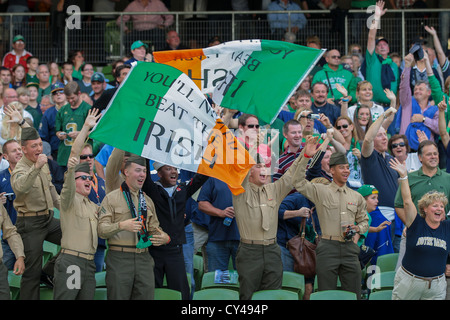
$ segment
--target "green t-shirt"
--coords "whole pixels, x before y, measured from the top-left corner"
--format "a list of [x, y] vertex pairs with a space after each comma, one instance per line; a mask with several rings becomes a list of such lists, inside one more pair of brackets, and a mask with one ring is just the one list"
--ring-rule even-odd
[[[374, 51], [372, 55], [366, 50], [366, 74], [365, 79], [371, 83], [373, 87], [373, 101], [380, 103], [390, 104], [390, 100], [386, 96], [386, 95], [382, 86], [381, 77], [382, 64], [377, 56], [379, 56]], [[398, 90], [398, 86], [399, 72], [398, 67], [393, 61], [390, 65], [395, 77], [395, 81], [391, 82], [391, 89], [395, 95]]]
[[[424, 194], [430, 191], [435, 190], [439, 192], [443, 192], [447, 197], [450, 197], [450, 174], [438, 168], [436, 173], [434, 176], [430, 177], [424, 174], [423, 173], [422, 168], [418, 169], [418, 170], [408, 173], [408, 182], [410, 187], [412, 200], [418, 211], [418, 202]], [[401, 194], [400, 185], [395, 196], [394, 206], [397, 208], [403, 208], [403, 200]], [[447, 204], [445, 209], [447, 213], [450, 209], [450, 204]]]
[[36, 130], [39, 130], [39, 126], [43, 115], [40, 109], [31, 107], [29, 104], [25, 109], [28, 112], [33, 116], [33, 125]]
[[[68, 133], [75, 131], [80, 131], [83, 126], [89, 110], [92, 106], [84, 101], [83, 100], [78, 108], [74, 109], [71, 108], [70, 104], [64, 105], [58, 112], [56, 116], [55, 123], [55, 128], [56, 132], [61, 131]], [[67, 138], [60, 141], [58, 152], [57, 161], [60, 166], [67, 166], [68, 159], [70, 155], [71, 149], [73, 143], [73, 139], [67, 136]]]

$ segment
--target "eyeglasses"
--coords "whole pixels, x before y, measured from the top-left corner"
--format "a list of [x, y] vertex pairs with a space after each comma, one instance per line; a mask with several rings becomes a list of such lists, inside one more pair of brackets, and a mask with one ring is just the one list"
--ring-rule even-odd
[[392, 148], [396, 148], [400, 146], [401, 147], [405, 147], [405, 143], [403, 142], [399, 142], [401, 143], [396, 143], [392, 144]]
[[258, 124], [248, 124], [250, 125], [245, 125], [249, 128], [255, 128], [257, 129], [261, 126]]
[[88, 158], [92, 159], [94, 158], [94, 154], [88, 154], [86, 155], [80, 155], [80, 159], [82, 160], [86, 160]]
[[312, 114], [307, 114], [309, 115], [304, 116], [306, 115], [301, 115], [300, 118], [305, 118], [310, 120], [313, 119], [311, 115]]
[[82, 175], [81, 176], [75, 177], [75, 180], [79, 178], [80, 178], [85, 181], [87, 180], [92, 181], [93, 179], [93, 177], [92, 176]]
[[347, 128], [350, 126], [347, 124], [345, 124], [341, 126], [337, 125], [336, 128], [339, 130], [342, 128], [346, 129]]

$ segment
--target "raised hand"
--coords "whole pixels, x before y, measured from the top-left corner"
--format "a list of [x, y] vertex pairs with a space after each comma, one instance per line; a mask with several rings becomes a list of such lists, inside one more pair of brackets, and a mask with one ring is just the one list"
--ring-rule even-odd
[[401, 178], [403, 178], [407, 176], [407, 170], [405, 162], [403, 163], [401, 163], [398, 159], [394, 158], [390, 160], [390, 167], [394, 170], [398, 172]]

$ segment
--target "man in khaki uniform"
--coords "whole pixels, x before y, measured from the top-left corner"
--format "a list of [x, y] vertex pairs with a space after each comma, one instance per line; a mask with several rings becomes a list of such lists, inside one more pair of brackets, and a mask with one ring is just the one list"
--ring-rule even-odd
[[256, 155], [257, 163], [250, 170], [242, 184], [242, 186], [246, 191], [236, 196], [232, 196], [237, 226], [241, 237], [236, 259], [236, 266], [239, 277], [241, 300], [250, 300], [256, 290], [281, 289], [283, 268], [281, 258], [281, 252], [276, 240], [278, 224], [278, 210], [282, 201], [294, 187], [296, 179], [300, 178], [297, 170], [300, 157], [296, 159], [286, 173], [278, 180], [273, 183], [269, 183], [270, 176], [263, 157]]
[[[16, 227], [12, 223], [10, 218], [5, 208], [1, 204], [0, 209], [0, 229], [3, 235], [3, 239], [7, 240], [9, 246], [15, 255], [16, 259], [13, 270], [14, 274], [19, 275], [23, 274], [25, 269], [24, 258], [25, 257], [23, 243], [21, 238], [17, 231]], [[10, 290], [8, 282], [8, 271], [6, 267], [2, 262], [3, 252], [0, 245], [0, 300], [10, 300]]]
[[[297, 190], [315, 204], [322, 233], [321, 240], [316, 249], [316, 270], [319, 290], [330, 290], [337, 289], [337, 281], [339, 276], [343, 290], [354, 292], [359, 300], [361, 293], [361, 270], [359, 260], [360, 249], [357, 243], [359, 236], [368, 230], [368, 218], [365, 199], [357, 192], [346, 186], [347, 179], [350, 173], [347, 159], [344, 153], [333, 153], [330, 159], [330, 170], [334, 179], [330, 184], [312, 183], [306, 180], [305, 175], [307, 165], [309, 160], [317, 151], [316, 140], [310, 135], [300, 158], [300, 162], [298, 171], [300, 178], [295, 186]], [[350, 228], [357, 233], [351, 239], [345, 239], [343, 231], [347, 232]]]
[[79, 134], [74, 142], [68, 162], [68, 168], [61, 194], [61, 210], [60, 217], [62, 234], [61, 245], [61, 252], [56, 261], [54, 281], [54, 300], [94, 300], [96, 284], [95, 275], [96, 268], [94, 258], [96, 252], [98, 239], [97, 233], [98, 221], [98, 205], [89, 200], [89, 196], [92, 186], [91, 168], [88, 162], [79, 163], [79, 154], [91, 128], [95, 125], [96, 121], [100, 116], [97, 110], [91, 109]]
[[123, 171], [125, 180], [119, 188], [107, 194], [102, 202], [99, 215], [98, 233], [101, 238], [108, 239], [109, 250], [106, 259], [106, 282], [108, 299], [121, 300], [140, 299], [153, 300], [155, 284], [153, 271], [154, 261], [148, 251], [149, 245], [160, 246], [170, 242], [169, 236], [160, 229], [153, 202], [141, 189], [146, 177], [146, 162], [144, 158], [133, 155], [128, 158]]
[[[39, 293], [40, 279], [42, 268], [42, 256], [44, 239], [60, 246], [61, 236], [61, 230], [59, 220], [53, 217], [53, 208], [60, 209], [60, 198], [51, 180], [52, 179], [47, 162], [47, 156], [43, 153], [43, 145], [38, 133], [33, 127], [26, 127], [22, 129], [21, 142], [23, 156], [16, 166], [11, 177], [11, 185], [16, 196], [14, 206], [17, 212], [17, 219], [16, 224], [17, 230], [21, 236], [24, 244], [26, 270], [22, 276], [20, 294], [20, 299], [31, 300], [38, 300], [40, 297]], [[53, 269], [45, 273], [53, 274]]]

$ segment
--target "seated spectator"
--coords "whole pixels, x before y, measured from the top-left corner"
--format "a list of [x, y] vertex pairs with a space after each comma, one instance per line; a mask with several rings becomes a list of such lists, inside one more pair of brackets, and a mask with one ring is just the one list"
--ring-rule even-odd
[[25, 38], [21, 35], [16, 35], [12, 41], [12, 51], [8, 52], [3, 58], [2, 65], [7, 68], [12, 69], [15, 64], [20, 64], [24, 67], [27, 73], [27, 60], [32, 54], [25, 50]]
[[20, 64], [16, 64], [12, 69], [12, 78], [11, 83], [13, 88], [16, 89], [20, 87], [24, 87], [26, 84], [26, 76], [25, 67], [22, 67], [24, 66]]
[[329, 103], [327, 99], [329, 90], [327, 85], [321, 82], [317, 82], [312, 85], [311, 94], [312, 92], [312, 97], [314, 101], [311, 108], [314, 114], [318, 114], [323, 113], [329, 118], [331, 125], [335, 124], [336, 120], [341, 114], [341, 108], [340, 108], [334, 104]]
[[4, 89], [7, 88], [12, 88], [12, 82], [11, 84], [12, 79], [12, 75], [11, 70], [7, 68], [2, 66], [1, 68], [0, 66], [0, 80], [2, 83]]
[[166, 33], [166, 46], [162, 49], [165, 50], [176, 50], [189, 49], [189, 47], [185, 46], [181, 41], [178, 32], [175, 30], [171, 30]]
[[40, 64], [38, 67], [36, 75], [39, 81], [39, 85], [38, 92], [37, 102], [40, 103], [43, 96], [46, 95], [50, 94], [51, 90], [50, 75], [48, 66], [45, 64]]
[[130, 65], [134, 62], [144, 61], [151, 62], [153, 58], [151, 54], [147, 53], [148, 47], [148, 45], [140, 40], [136, 40], [131, 46], [131, 48], [132, 58], [125, 61], [125, 64]]
[[[297, 34], [299, 30], [304, 28], [306, 26], [307, 22], [306, 18], [303, 13], [291, 13], [290, 15], [283, 13], [268, 13], [267, 17], [270, 27], [273, 40], [281, 40], [286, 32], [291, 32]], [[289, 0], [277, 0], [270, 3], [268, 7], [268, 11], [286, 11], [301, 10], [300, 6], [296, 3]]]
[[39, 66], [39, 58], [35, 56], [31, 56], [29, 57], [28, 57], [26, 62], [27, 64], [27, 68], [28, 70], [26, 74], [26, 83], [34, 82], [37, 83], [38, 81], [37, 77], [36, 76], [37, 67]]
[[94, 73], [94, 69], [93, 65], [89, 63], [85, 63], [81, 68], [81, 72], [82, 76], [80, 80], [77, 81], [78, 84], [82, 93], [90, 94], [92, 90], [91, 81], [91, 79]]

